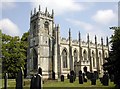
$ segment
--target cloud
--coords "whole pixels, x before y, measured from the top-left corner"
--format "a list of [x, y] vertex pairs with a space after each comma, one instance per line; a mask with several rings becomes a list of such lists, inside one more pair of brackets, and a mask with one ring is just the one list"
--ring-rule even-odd
[[116, 19], [117, 15], [112, 11], [114, 10], [109, 10], [111, 9], [107, 10], [101, 10], [97, 11], [97, 13], [91, 18], [98, 23], [102, 24], [106, 24], [105, 25], [110, 23], [116, 20], [117, 18]]
[[7, 18], [0, 20], [0, 29], [2, 29], [2, 33], [3, 33], [13, 36], [20, 36], [21, 34], [19, 29], [18, 26], [9, 19]]
[[74, 1], [76, 0], [34, 0], [36, 1], [32, 2], [32, 8], [36, 8], [34, 7], [41, 5], [42, 11], [44, 11], [47, 6], [48, 8], [48, 9], [50, 12], [53, 8], [54, 10], [56, 15], [57, 14], [58, 15], [72, 11], [80, 11], [85, 9], [85, 7], [79, 3], [75, 3]]
[[7, 10], [12, 9], [10, 8], [15, 8], [16, 6], [15, 2], [17, 2], [17, 0], [3, 0], [1, 1], [1, 5], [0, 9]]
[[66, 19], [66, 21], [67, 21], [74, 24], [75, 25], [77, 25], [83, 28], [84, 30], [89, 31], [93, 29], [94, 28], [93, 25], [85, 22], [72, 19]]

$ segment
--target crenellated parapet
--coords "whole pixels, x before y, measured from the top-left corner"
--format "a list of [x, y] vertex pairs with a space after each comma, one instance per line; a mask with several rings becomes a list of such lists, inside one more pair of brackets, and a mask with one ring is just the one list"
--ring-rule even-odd
[[40, 17], [45, 18], [51, 20], [49, 19], [53, 20], [54, 18], [54, 11], [53, 9], [51, 13], [48, 12], [47, 7], [44, 12], [42, 10], [41, 12], [40, 5], [38, 11], [35, 7], [33, 12], [32, 10], [31, 13], [31, 18], [30, 16], [31, 20], [31, 21], [35, 19], [38, 19]]

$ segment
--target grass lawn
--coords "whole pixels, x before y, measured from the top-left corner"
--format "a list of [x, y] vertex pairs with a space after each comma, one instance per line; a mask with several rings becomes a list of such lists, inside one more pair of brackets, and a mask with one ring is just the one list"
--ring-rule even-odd
[[[115, 86], [112, 81], [111, 83], [110, 81], [109, 86], [104, 86], [99, 82], [101, 81], [97, 80], [97, 84], [95, 85], [91, 85], [91, 83], [88, 79], [88, 82], [83, 84], [79, 84], [79, 82], [77, 78], [76, 81], [73, 83], [69, 83], [69, 80], [67, 79], [63, 82], [62, 82], [55, 80], [45, 80], [43, 85], [43, 89], [115, 89], [114, 86]], [[7, 89], [15, 89], [15, 85], [16, 85], [15, 79], [8, 79], [8, 86], [9, 88]], [[24, 89], [29, 89], [30, 85], [30, 79], [24, 79]], [[2, 81], [2, 85], [4, 85], [4, 81], [3, 80], [0, 80], [1, 81]]]

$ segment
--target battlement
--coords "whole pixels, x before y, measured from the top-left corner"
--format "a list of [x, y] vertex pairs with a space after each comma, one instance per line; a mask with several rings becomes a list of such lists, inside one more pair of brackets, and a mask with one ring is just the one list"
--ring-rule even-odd
[[37, 11], [35, 7], [33, 12], [31, 9], [31, 19], [35, 18], [36, 17], [46, 17], [52, 19], [54, 18], [54, 13], [53, 8], [51, 14], [48, 12], [47, 7], [46, 8], [44, 12], [42, 11], [41, 10], [40, 6], [39, 4], [39, 9]]

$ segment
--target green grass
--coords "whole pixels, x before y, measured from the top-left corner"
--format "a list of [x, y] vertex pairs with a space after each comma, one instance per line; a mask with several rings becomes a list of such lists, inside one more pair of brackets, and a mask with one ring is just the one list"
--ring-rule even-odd
[[[54, 89], [52, 88], [56, 89], [60, 88], [58, 89], [114, 89], [115, 84], [114, 86], [113, 82], [109, 82], [109, 86], [103, 86], [98, 79], [96, 85], [91, 85], [91, 81], [89, 79], [88, 82], [83, 84], [79, 84], [79, 82], [77, 78], [76, 81], [74, 83], [70, 83], [68, 79], [67, 79], [63, 82], [55, 80], [45, 80], [43, 85], [43, 89]], [[8, 79], [8, 86], [9, 88], [7, 89], [15, 89], [15, 85], [16, 85], [15, 79]], [[30, 79], [24, 79], [24, 89], [29, 89], [30, 85]], [[1, 80], [0, 81], [2, 81], [2, 85], [4, 85], [4, 80]]]

